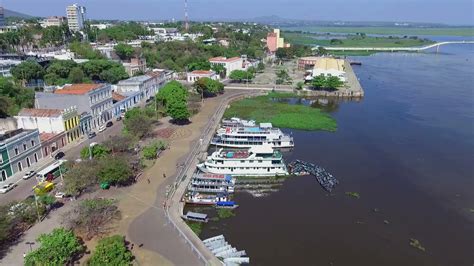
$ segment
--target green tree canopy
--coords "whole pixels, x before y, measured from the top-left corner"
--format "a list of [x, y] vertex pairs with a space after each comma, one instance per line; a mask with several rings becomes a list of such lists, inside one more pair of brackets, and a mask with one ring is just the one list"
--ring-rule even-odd
[[111, 184], [116, 184], [123, 185], [128, 183], [133, 173], [130, 165], [128, 160], [123, 157], [117, 156], [108, 156], [100, 159], [100, 163], [101, 167], [98, 174], [100, 183], [104, 183], [105, 182]]
[[17, 114], [21, 108], [30, 108], [34, 106], [34, 91], [30, 89], [24, 88], [13, 83], [11, 79], [0, 77], [0, 117], [12, 116]]
[[187, 103], [178, 99], [173, 98], [169, 102], [168, 100], [167, 109], [167, 113], [174, 121], [178, 123], [182, 123], [187, 122], [190, 116], [191, 115], [187, 106]]
[[79, 67], [75, 67], [73, 68], [72, 68], [69, 74], [68, 78], [71, 82], [72, 83], [82, 83], [84, 79], [84, 74], [83, 70]]
[[188, 71], [201, 70], [210, 70], [211, 68], [211, 66], [208, 60], [203, 59], [203, 60], [194, 61], [194, 62], [188, 64], [187, 69], [188, 67]]
[[93, 266], [113, 265], [116, 266], [126, 266], [130, 265], [133, 258], [132, 254], [127, 248], [125, 244], [125, 238], [119, 235], [115, 235], [100, 240], [93, 253], [89, 261], [88, 260], [88, 265]]
[[13, 77], [17, 80], [20, 80], [24, 82], [27, 82], [33, 79], [42, 79], [45, 73], [44, 70], [39, 63], [38, 63], [34, 60], [27, 60], [15, 66], [11, 69], [11, 73]]
[[206, 77], [207, 78], [202, 78], [196, 81], [193, 86], [199, 94], [203, 94], [205, 97], [214, 96], [224, 91], [224, 84], [216, 80], [211, 79]]
[[75, 260], [77, 255], [81, 254], [84, 250], [84, 248], [73, 232], [62, 228], [56, 228], [49, 234], [43, 234], [36, 240], [40, 243], [40, 247], [27, 255], [25, 259], [25, 265], [63, 265], [71, 262]]
[[254, 76], [252, 75], [254, 74], [247, 72], [249, 71], [241, 70], [234, 70], [230, 73], [229, 77], [231, 80], [241, 82], [244, 80], [252, 80]]
[[89, 43], [79, 42], [76, 41], [69, 44], [69, 48], [78, 58], [94, 60], [99, 59], [104, 59], [104, 58], [99, 51], [93, 49]]
[[107, 147], [103, 145], [97, 144], [92, 147], [84, 147], [81, 151], [81, 158], [84, 159], [88, 159], [90, 156], [89, 150], [90, 151], [92, 152], [92, 158], [102, 158], [108, 155], [111, 151], [108, 147]]
[[123, 43], [118, 43], [114, 48], [115, 53], [123, 60], [127, 60], [131, 58], [134, 54], [135, 52], [134, 48], [130, 45]]
[[311, 80], [311, 85], [315, 88], [327, 89], [334, 90], [344, 85], [344, 82], [340, 80], [340, 78], [335, 76], [331, 76], [327, 77], [322, 74], [313, 78], [312, 82]]
[[85, 73], [91, 80], [100, 80], [115, 84], [120, 80], [128, 78], [128, 75], [125, 70], [123, 66], [119, 63], [107, 60], [91, 60], [80, 65]]
[[151, 119], [146, 113], [145, 111], [138, 108], [132, 108], [125, 113], [124, 125], [125, 131], [133, 137], [141, 138], [148, 134], [151, 130], [153, 121]]

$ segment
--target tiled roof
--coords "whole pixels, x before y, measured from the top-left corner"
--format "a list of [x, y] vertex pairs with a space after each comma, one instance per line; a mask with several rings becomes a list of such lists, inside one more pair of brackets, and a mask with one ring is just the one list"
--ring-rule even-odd
[[227, 57], [213, 57], [215, 58], [210, 58], [209, 61], [218, 62], [232, 62], [237, 61], [242, 59], [239, 57], [225, 58]]
[[24, 108], [19, 112], [18, 116], [22, 116], [41, 117], [56, 117], [61, 116], [62, 110], [58, 109], [38, 109], [28, 108]]
[[71, 84], [73, 85], [68, 85], [63, 88], [64, 89], [57, 90], [56, 89], [55, 94], [61, 94], [80, 95], [85, 94], [90, 91], [101, 87], [104, 85], [102, 84]]
[[126, 97], [118, 93], [114, 92], [112, 92], [112, 96], [113, 100], [118, 101], [120, 101], [126, 98]]
[[51, 133], [40, 133], [39, 138], [40, 136], [40, 141], [43, 142], [47, 141], [53, 138], [57, 135], [59, 134]]
[[198, 75], [210, 75], [214, 73], [213, 71], [205, 70], [195, 70], [191, 72], [191, 74]]

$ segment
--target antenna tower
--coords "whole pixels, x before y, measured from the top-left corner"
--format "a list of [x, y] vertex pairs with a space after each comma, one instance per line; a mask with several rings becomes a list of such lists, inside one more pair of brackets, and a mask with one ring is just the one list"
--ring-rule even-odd
[[189, 26], [188, 9], [188, 1], [186, 0], [184, 0], [184, 5], [185, 21], [185, 31], [188, 32], [189, 30]]

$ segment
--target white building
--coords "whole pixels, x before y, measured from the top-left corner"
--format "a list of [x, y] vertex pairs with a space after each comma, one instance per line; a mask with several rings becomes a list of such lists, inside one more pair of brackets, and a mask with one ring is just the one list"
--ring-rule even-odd
[[215, 71], [199, 70], [194, 70], [196, 71], [188, 72], [187, 75], [187, 82], [192, 83], [200, 79], [201, 78], [210, 78], [214, 80], [218, 80], [219, 78]]
[[66, 18], [62, 16], [53, 16], [45, 18], [41, 23], [41, 26], [44, 28], [54, 26], [58, 26], [58, 27], [62, 25], [62, 24], [66, 22]]
[[165, 71], [154, 71], [145, 75], [133, 77], [125, 80], [120, 81], [117, 85], [117, 93], [127, 96], [131, 96], [134, 92], [135, 93], [139, 92], [139, 101], [147, 100], [156, 95], [161, 87], [165, 84], [167, 79]]
[[85, 7], [80, 6], [77, 4], [72, 4], [74, 5], [67, 6], [66, 10], [69, 29], [74, 32], [79, 31], [81, 31], [84, 27], [86, 11]]
[[10, 72], [11, 68], [21, 63], [23, 61], [19, 60], [14, 60], [9, 59], [5, 60], [0, 60], [0, 76], [5, 77], [11, 77], [11, 73]]
[[333, 76], [338, 77], [341, 81], [346, 82], [344, 60], [340, 59], [330, 58], [320, 57], [322, 58], [317, 59], [313, 69], [308, 71], [309, 75], [304, 79], [308, 80], [312, 80], [314, 77], [322, 75], [326, 77]]
[[217, 57], [209, 59], [211, 66], [216, 65], [221, 65], [225, 68], [226, 72], [226, 76], [228, 77], [232, 71], [237, 70], [243, 70], [244, 65], [243, 64], [243, 59], [239, 57], [225, 58], [227, 57]]

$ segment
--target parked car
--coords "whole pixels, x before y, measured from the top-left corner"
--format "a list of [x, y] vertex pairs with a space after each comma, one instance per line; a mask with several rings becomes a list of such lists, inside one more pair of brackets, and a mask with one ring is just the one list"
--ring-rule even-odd
[[67, 196], [67, 194], [63, 192], [58, 192], [55, 194], [55, 198], [66, 198]]
[[95, 137], [96, 135], [96, 133], [94, 132], [89, 132], [88, 134], [88, 138], [91, 139]]
[[112, 123], [114, 122], [110, 121], [106, 123], [106, 127], [110, 127], [114, 124]]
[[122, 116], [120, 116], [116, 118], [116, 121], [121, 121], [122, 120]]
[[26, 180], [34, 176], [35, 174], [36, 176], [36, 172], [34, 171], [30, 171], [26, 173], [25, 174], [22, 178], [25, 180]]
[[106, 130], [106, 125], [101, 125], [98, 130], [100, 132], [102, 132]]
[[6, 193], [11, 190], [16, 186], [14, 183], [11, 183], [3, 185], [0, 189], [0, 193]]
[[58, 152], [54, 157], [55, 160], [58, 160], [64, 157], [65, 155], [65, 153], [63, 152]]

